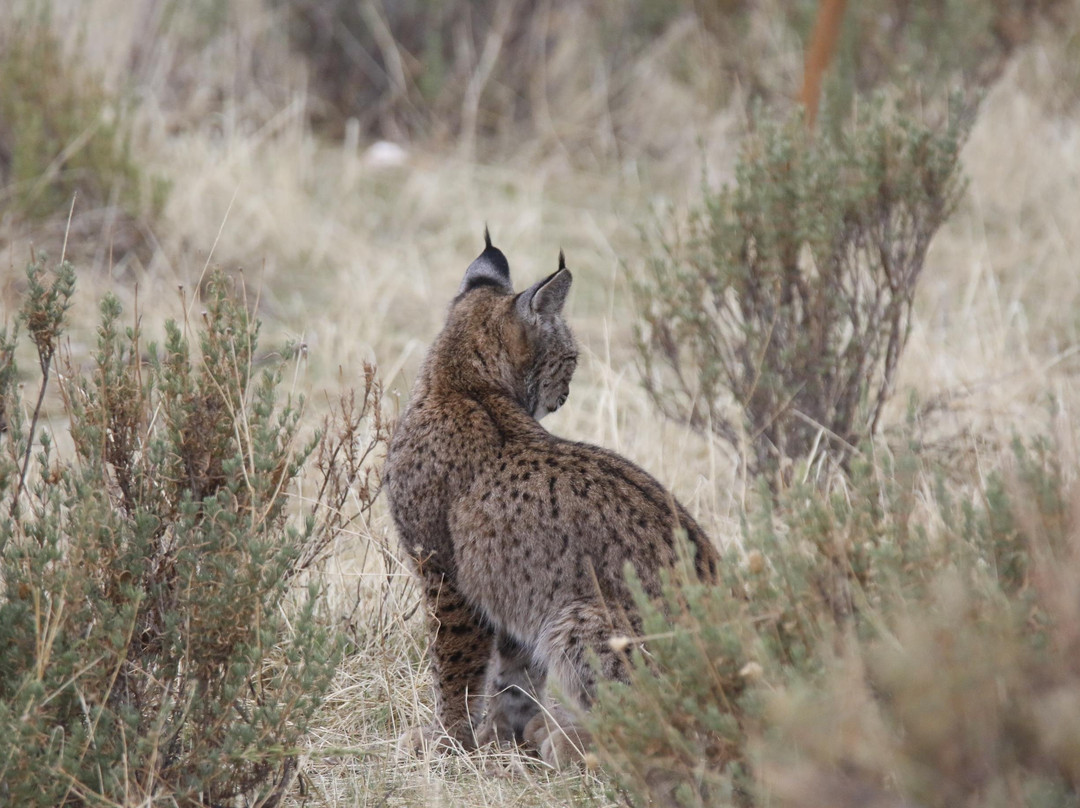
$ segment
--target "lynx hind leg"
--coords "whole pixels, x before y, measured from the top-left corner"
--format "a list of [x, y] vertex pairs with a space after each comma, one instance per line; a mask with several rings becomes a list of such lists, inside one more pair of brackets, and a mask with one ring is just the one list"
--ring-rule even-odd
[[483, 710], [481, 699], [486, 671], [493, 641], [493, 632], [479, 620], [471, 607], [443, 575], [424, 573], [424, 595], [429, 614], [430, 648], [433, 667], [436, 710], [435, 724], [407, 731], [398, 742], [399, 751], [421, 752], [427, 750], [452, 748], [455, 742], [467, 750], [476, 748], [473, 725]]
[[627, 660], [623, 651], [614, 649], [610, 641], [615, 634], [626, 634], [625, 630], [618, 629], [608, 613], [599, 602], [580, 602], [566, 607], [542, 635], [540, 646], [542, 655], [548, 664], [549, 680], [554, 680], [557, 689], [567, 701], [569, 709], [555, 706], [534, 716], [525, 732], [526, 742], [537, 749], [544, 760], [557, 768], [584, 761], [592, 738], [581, 725], [578, 717], [591, 706], [598, 678], [622, 681], [628, 680]]
[[539, 644], [540, 655], [547, 664], [549, 677], [555, 681], [563, 694], [575, 706], [583, 710], [588, 709], [594, 696], [597, 678], [622, 681], [628, 681], [627, 659], [624, 652], [613, 648], [611, 642], [613, 636], [632, 633], [628, 627], [619, 628], [602, 604], [594, 600], [566, 605], [542, 633]]
[[522, 744], [525, 737], [525, 728], [540, 709], [540, 700], [543, 690], [546, 672], [536, 664], [530, 651], [507, 634], [500, 634], [497, 638], [488, 671], [487, 682], [488, 705], [485, 717], [476, 735], [478, 746], [493, 742], [500, 744]]
[[552, 702], [549, 707], [538, 712], [525, 728], [524, 735], [525, 744], [536, 752], [547, 763], [554, 768], [564, 768], [587, 761], [592, 743], [591, 734], [581, 725], [579, 712], [569, 710]]

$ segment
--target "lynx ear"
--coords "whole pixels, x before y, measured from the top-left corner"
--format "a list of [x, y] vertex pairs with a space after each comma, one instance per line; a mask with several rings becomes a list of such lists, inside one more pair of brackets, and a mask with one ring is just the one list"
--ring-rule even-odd
[[485, 250], [469, 265], [458, 291], [458, 297], [480, 286], [490, 286], [509, 293], [513, 291], [510, 276], [508, 262], [501, 250], [492, 246], [490, 235], [485, 225]]
[[572, 281], [572, 275], [565, 265], [565, 260], [561, 251], [559, 269], [547, 278], [534, 285], [520, 294], [516, 303], [519, 314], [524, 317], [532, 316], [551, 317], [560, 313], [565, 303]]

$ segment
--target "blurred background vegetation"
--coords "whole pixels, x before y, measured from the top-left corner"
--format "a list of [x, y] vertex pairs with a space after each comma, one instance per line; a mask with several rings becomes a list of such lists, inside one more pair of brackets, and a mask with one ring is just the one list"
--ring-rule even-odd
[[[0, 720], [26, 734], [0, 748], [0, 801], [35, 799], [37, 781], [52, 778], [40, 804], [828, 805], [1079, 806], [1076, 428], [1080, 293], [1080, 4], [1075, 0], [873, 0], [848, 4], [813, 132], [798, 103], [817, 1], [733, 0], [229, 0], [10, 0], [0, 6], [0, 549]], [[683, 499], [728, 555], [725, 586], [705, 591], [675, 572], [664, 604], [642, 604], [652, 639], [631, 688], [607, 688], [591, 720], [599, 769], [555, 774], [513, 751], [411, 761], [394, 759], [394, 738], [432, 714], [418, 598], [396, 556], [385, 505], [377, 499], [380, 446], [487, 222], [520, 285], [553, 269], [561, 246], [576, 277], [569, 315], [584, 350], [568, 406], [544, 422], [556, 434], [613, 447], [648, 468]], [[209, 627], [215, 659], [184, 643], [190, 620]], [[214, 546], [229, 563], [203, 564], [197, 548]], [[232, 613], [275, 615], [251, 628]], [[201, 701], [205, 721], [177, 706]]]
[[[701, 132], [685, 133], [724, 109], [790, 108], [802, 80], [802, 55], [818, 3], [748, 3], [728, 0], [664, 3], [642, 0], [524, 3], [511, 0], [374, 2], [287, 0], [214, 2], [155, 0], [123, 14], [103, 0], [84, 6], [59, 0], [14, 0], [5, 8], [0, 43], [0, 166], [8, 239], [66, 213], [74, 191], [80, 194], [79, 222], [109, 233], [114, 264], [129, 257], [149, 264], [172, 176], [153, 165], [155, 138], [280, 127], [284, 115], [296, 114], [320, 141], [366, 144], [379, 139], [432, 152], [457, 151], [484, 162], [565, 160], [571, 168], [599, 169], [640, 161], [663, 163], [672, 151], [692, 147]], [[845, 17], [825, 99], [828, 121], [841, 122], [855, 99], [883, 87], [911, 95], [909, 105], [939, 104], [947, 89], [983, 90], [1000, 77], [1014, 51], [1040, 32], [1057, 30], [1061, 61], [1059, 104], [1074, 103], [1076, 39], [1068, 0], [936, 0], [930, 3], [878, 0], [852, 5]]]

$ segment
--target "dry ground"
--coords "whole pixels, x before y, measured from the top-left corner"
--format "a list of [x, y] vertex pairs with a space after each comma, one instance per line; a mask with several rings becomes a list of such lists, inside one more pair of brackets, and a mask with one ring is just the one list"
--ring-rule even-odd
[[[95, 300], [110, 288], [131, 308], [137, 294], [146, 332], [159, 333], [162, 320], [178, 316], [208, 264], [243, 270], [248, 288], [258, 293], [268, 341], [297, 337], [308, 347], [295, 381], [316, 414], [334, 390], [359, 380], [364, 360], [378, 363], [391, 412], [403, 404], [415, 371], [467, 264], [479, 251], [486, 222], [521, 286], [552, 270], [562, 247], [576, 279], [567, 314], [584, 348], [569, 404], [545, 423], [558, 435], [595, 442], [624, 453], [669, 485], [720, 543], [738, 541], [738, 511], [747, 493], [727, 448], [658, 417], [637, 381], [626, 279], [648, 255], [639, 233], [698, 200], [702, 171], [714, 183], [729, 177], [742, 120], [736, 103], [718, 110], [688, 94], [660, 71], [642, 71], [642, 141], [651, 147], [626, 146], [626, 158], [583, 170], [559, 152], [482, 165], [464, 158], [452, 144], [438, 150], [407, 146], [401, 165], [378, 165], [364, 142], [323, 142], [306, 126], [304, 71], [284, 52], [270, 54], [274, 21], [255, 0], [235, 3], [236, 30], [196, 60], [184, 47], [183, 35], [142, 43], [148, 65], [142, 98], [132, 113], [139, 161], [171, 182], [169, 201], [154, 229], [151, 259], [110, 265], [107, 249], [75, 244], [81, 289], [70, 335], [76, 358], [91, 343]], [[970, 185], [961, 208], [933, 242], [890, 420], [904, 419], [910, 393], [935, 405], [925, 417], [938, 448], [960, 467], [979, 467], [1009, 435], [1046, 429], [1049, 401], [1055, 400], [1071, 424], [1080, 401], [1077, 306], [1080, 295], [1080, 119], [1056, 104], [1056, 50], [1038, 41], [1021, 52], [986, 99], [962, 158]], [[393, 742], [404, 726], [428, 719], [431, 707], [416, 593], [393, 555], [393, 538], [383, 504], [370, 530], [340, 545], [327, 565], [328, 613], [344, 624], [356, 642], [310, 745], [305, 804], [342, 806], [375, 804], [500, 805], [610, 804], [593, 775], [555, 775], [511, 755], [397, 762]], [[135, 5], [118, 0], [58, 1], [55, 24], [109, 82], [119, 83], [145, 24]], [[2, 232], [5, 319], [30, 248], [26, 231]], [[247, 80], [256, 61], [274, 63], [272, 80], [257, 86]], [[202, 95], [176, 85], [186, 81], [203, 88]], [[188, 100], [178, 109], [172, 99], [183, 90]], [[648, 107], [663, 98], [663, 116]], [[677, 33], [667, 47], [684, 47]]]

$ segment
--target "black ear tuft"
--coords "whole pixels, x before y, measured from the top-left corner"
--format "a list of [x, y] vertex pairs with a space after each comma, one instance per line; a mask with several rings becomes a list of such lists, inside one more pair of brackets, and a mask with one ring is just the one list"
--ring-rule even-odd
[[558, 269], [561, 270], [566, 269], [566, 265], [564, 253], [562, 249], [560, 249], [559, 256], [559, 262]]
[[459, 297], [475, 288], [482, 286], [490, 286], [507, 293], [513, 293], [508, 262], [501, 250], [492, 246], [489, 231], [485, 225], [485, 250], [470, 265], [460, 286], [458, 292]]

